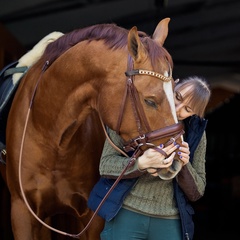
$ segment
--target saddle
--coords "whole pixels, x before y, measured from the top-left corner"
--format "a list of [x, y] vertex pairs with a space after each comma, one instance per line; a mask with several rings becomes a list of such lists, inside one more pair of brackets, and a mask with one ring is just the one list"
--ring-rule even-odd
[[[6, 131], [7, 119], [13, 99], [20, 81], [24, 74], [28, 69], [28, 67], [17, 67], [18, 61], [14, 61], [16, 62], [11, 63], [2, 69], [0, 73], [0, 163], [6, 164], [5, 160], [6, 158]], [[22, 76], [15, 82], [14, 83], [12, 77], [14, 73], [22, 73]]]

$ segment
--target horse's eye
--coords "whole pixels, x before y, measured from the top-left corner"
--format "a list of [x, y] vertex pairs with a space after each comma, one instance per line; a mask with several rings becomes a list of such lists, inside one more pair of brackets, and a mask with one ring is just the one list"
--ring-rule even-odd
[[145, 99], [144, 99], [145, 103], [149, 106], [154, 108], [157, 109], [157, 105], [153, 100]]

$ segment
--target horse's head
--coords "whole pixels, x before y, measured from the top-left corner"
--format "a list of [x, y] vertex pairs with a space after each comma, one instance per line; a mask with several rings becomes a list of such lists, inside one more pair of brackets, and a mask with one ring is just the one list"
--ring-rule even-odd
[[[141, 33], [134, 27], [128, 32], [128, 63], [126, 67], [126, 84], [125, 93], [122, 97], [122, 101], [120, 106], [116, 108], [114, 113], [112, 113], [115, 117], [114, 121], [110, 127], [117, 131], [125, 141], [128, 149], [135, 150], [139, 148], [143, 151], [150, 147], [158, 145], [161, 143], [168, 144], [169, 140], [174, 138], [179, 145], [182, 142], [181, 135], [182, 126], [177, 123], [173, 92], [174, 82], [172, 78], [172, 71], [173, 63], [170, 55], [163, 46], [168, 33], [168, 24], [170, 19], [166, 18], [159, 23], [154, 33], [152, 38]], [[159, 174], [164, 179], [168, 179], [173, 177], [178, 173], [182, 166], [180, 159], [176, 159], [172, 165], [171, 169], [165, 170], [160, 170]]]

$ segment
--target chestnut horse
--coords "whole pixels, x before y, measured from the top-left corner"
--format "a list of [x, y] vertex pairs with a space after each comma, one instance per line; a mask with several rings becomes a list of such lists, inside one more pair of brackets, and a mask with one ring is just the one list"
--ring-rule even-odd
[[[90, 191], [99, 178], [98, 165], [104, 142], [106, 138], [103, 126], [116, 130], [126, 142], [137, 137], [143, 138], [144, 134], [169, 126], [177, 124], [173, 95], [174, 82], [171, 75], [173, 65], [171, 57], [163, 45], [168, 34], [168, 24], [170, 19], [166, 18], [159, 22], [152, 37], [148, 36], [142, 32], [138, 32], [136, 27], [128, 30], [112, 24], [101, 24], [79, 29], [64, 35], [48, 45], [42, 56], [27, 72], [22, 79], [16, 93], [9, 113], [6, 134], [6, 140], [7, 162], [6, 167], [7, 183], [11, 196], [11, 211], [12, 229], [15, 240], [43, 240], [51, 239], [51, 229], [64, 235], [77, 238], [81, 235], [68, 233], [73, 228], [66, 223], [66, 232], [51, 227], [51, 219], [58, 214], [69, 214], [76, 219], [76, 231], [81, 231], [88, 223], [93, 213], [87, 206], [87, 202]], [[88, 229], [80, 237], [84, 240], [98, 240], [103, 226], [103, 220], [97, 215]], [[168, 141], [170, 137], [165, 135], [160, 139], [156, 138], [150, 145]], [[129, 85], [133, 95], [125, 92]]]

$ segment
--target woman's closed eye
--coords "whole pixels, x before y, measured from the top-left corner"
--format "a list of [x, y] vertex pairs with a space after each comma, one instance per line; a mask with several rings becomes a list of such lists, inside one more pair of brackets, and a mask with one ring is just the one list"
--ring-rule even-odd
[[185, 106], [185, 110], [189, 113], [192, 113], [193, 111], [189, 106]]

